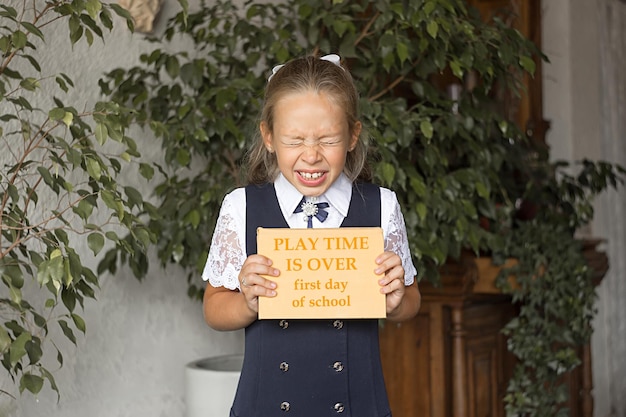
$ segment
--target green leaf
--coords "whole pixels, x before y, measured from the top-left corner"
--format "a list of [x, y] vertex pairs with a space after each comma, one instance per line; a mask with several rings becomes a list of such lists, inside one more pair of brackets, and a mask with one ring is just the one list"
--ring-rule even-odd
[[345, 32], [348, 28], [348, 24], [344, 21], [339, 19], [334, 19], [332, 25], [334, 30], [336, 34], [340, 37], [342, 37]]
[[105, 143], [108, 136], [108, 130], [105, 124], [103, 123], [97, 123], [96, 125], [95, 132], [95, 136], [99, 144], [102, 145]]
[[22, 49], [26, 46], [27, 42], [27, 37], [25, 33], [21, 31], [18, 30], [12, 34], [11, 41], [13, 45], [16, 49]]
[[14, 303], [19, 305], [22, 301], [22, 293], [20, 289], [15, 287], [11, 284], [9, 287], [9, 294], [11, 299]]
[[488, 199], [490, 195], [489, 189], [488, 188], [485, 184], [481, 182], [478, 182], [474, 185], [476, 186], [476, 190], [478, 194], [481, 198]]
[[191, 155], [188, 150], [183, 148], [179, 148], [176, 155], [176, 159], [177, 161], [180, 166], [186, 166], [190, 163], [191, 157]]
[[423, 120], [420, 124], [420, 130], [423, 135], [428, 139], [431, 139], [433, 136], [434, 130], [430, 120]]
[[167, 58], [166, 65], [166, 70], [169, 76], [173, 78], [175, 78], [179, 75], [180, 71], [180, 65], [178, 59], [174, 56], [170, 56]]
[[102, 234], [95, 232], [92, 233], [88, 235], [88, 247], [93, 251], [94, 255], [98, 255], [99, 251], [100, 252], [104, 246], [105, 240]]
[[395, 176], [396, 171], [395, 167], [391, 164], [387, 162], [382, 162], [381, 165], [381, 172], [383, 181], [387, 184], [392, 184]]
[[65, 109], [61, 108], [56, 108], [49, 111], [48, 116], [51, 120], [58, 121], [64, 118], [66, 113]]
[[23, 332], [12, 342], [9, 353], [9, 360], [12, 367], [19, 362], [23, 356], [27, 354], [25, 346], [27, 342], [31, 340], [31, 336], [30, 333]]
[[75, 308], [77, 299], [76, 293], [71, 290], [67, 289], [63, 291], [62, 290], [61, 295], [62, 301], [65, 306], [69, 312], [73, 312]]
[[92, 214], [94, 209], [94, 206], [90, 199], [84, 197], [72, 210], [80, 216], [82, 220], [87, 221]]
[[415, 209], [421, 221], [424, 221], [425, 217], [426, 219], [427, 212], [427, 208], [425, 204], [420, 202], [416, 204]]
[[29, 32], [40, 38], [42, 40], [44, 40], [44, 36], [42, 32], [40, 31], [38, 27], [29, 22], [23, 21], [19, 23]]
[[41, 390], [43, 386], [44, 379], [42, 377], [28, 373], [24, 373], [20, 379], [19, 389], [22, 393], [25, 389], [34, 394], [38, 394]]
[[519, 62], [522, 67], [529, 73], [532, 75], [535, 73], [536, 67], [535, 61], [531, 57], [527, 56], [524, 55], [519, 58]]
[[6, 17], [13, 21], [17, 18], [18, 14], [16, 9], [7, 5], [0, 5], [0, 9], [5, 11], [1, 12], [0, 11], [0, 16], [2, 17]]
[[43, 352], [41, 347], [40, 339], [36, 337], [26, 342], [25, 346], [29, 359], [31, 365], [38, 363], [42, 356], [43, 356]]
[[400, 63], [404, 63], [408, 58], [409, 54], [408, 47], [404, 42], [398, 42], [396, 46], [396, 49], [398, 57], [400, 61]]
[[427, 189], [425, 184], [421, 177], [411, 177], [410, 181], [411, 187], [416, 194], [417, 196], [421, 197], [425, 196]]
[[189, 223], [194, 228], [192, 229], [197, 229], [201, 219], [200, 213], [196, 210], [191, 210], [184, 218], [185, 222]]
[[21, 268], [17, 265], [6, 265], [4, 268], [5, 275], [5, 279], [8, 279], [9, 284], [14, 287], [18, 289], [22, 288], [24, 284], [24, 276]]
[[95, 20], [97, 18], [98, 14], [102, 8], [102, 3], [98, 0], [87, 0], [86, 5], [86, 9], [90, 17]]
[[139, 171], [140, 173], [145, 179], [150, 180], [154, 175], [154, 169], [150, 164], [144, 163], [140, 163], [139, 166]]
[[141, 227], [134, 230], [134, 235], [137, 240], [141, 243], [142, 247], [144, 250], [149, 247], [150, 243], [154, 243], [154, 239], [152, 239], [152, 235], [150, 233], [146, 228]]
[[92, 158], [87, 157], [85, 160], [85, 164], [88, 172], [90, 176], [96, 180], [100, 180], [102, 174], [102, 170], [100, 165], [98, 161]]
[[0, 356], [4, 354], [4, 352], [8, 349], [12, 342], [11, 338], [6, 330], [4, 326], [0, 326]]
[[59, 290], [63, 281], [64, 275], [64, 258], [61, 256], [52, 258], [48, 261], [47, 266], [47, 272], [52, 280], [54, 285], [57, 290]]
[[61, 319], [62, 320], [58, 320], [58, 322], [65, 336], [75, 345], [76, 345], [77, 341], [73, 331], [69, 326], [67, 322], [66, 321]]
[[501, 120], [498, 125], [501, 132], [504, 136], [506, 136], [508, 131], [508, 122], [505, 120]]
[[73, 119], [74, 115], [70, 112], [65, 112], [64, 116], [62, 120], [64, 122], [66, 126], [70, 127], [73, 121]]
[[455, 77], [462, 79], [463, 77], [463, 71], [461, 67], [459, 62], [455, 60], [452, 60], [449, 65]]
[[426, 16], [430, 16], [435, 9], [436, 7], [436, 3], [433, 1], [427, 1], [424, 5], [423, 9], [424, 13]]
[[58, 192], [58, 187], [54, 179], [50, 173], [48, 169], [43, 166], [38, 166], [37, 169], [38, 173], [40, 174], [44, 181], [49, 187], [57, 192]]
[[77, 329], [81, 331], [84, 335], [86, 332], [86, 325], [84, 319], [78, 315], [72, 312], [71, 316]]
[[80, 19], [77, 15], [73, 14], [68, 21], [68, 25], [70, 34], [70, 40], [73, 45], [81, 38], [83, 33], [83, 29], [80, 23]]
[[128, 199], [128, 204], [130, 208], [134, 207], [135, 206], [141, 206], [143, 202], [143, 198], [141, 193], [136, 189], [133, 187], [127, 186], [123, 188]]
[[30, 77], [24, 79], [20, 82], [20, 86], [26, 90], [30, 91], [34, 91], [39, 88], [40, 88], [40, 83], [37, 79]]
[[108, 231], [105, 233], [105, 237], [110, 240], [114, 242], [118, 243], [120, 240], [119, 236], [114, 232], [112, 231]]
[[100, 194], [100, 196], [108, 208], [115, 210], [117, 209], [117, 199], [116, 197], [111, 191], [107, 190], [102, 190]]
[[0, 36], [0, 51], [1, 51], [6, 54], [7, 53], [11, 50], [11, 44], [10, 40], [8, 36]]
[[200, 88], [202, 84], [202, 71], [197, 66], [192, 63], [185, 63], [180, 69], [180, 76], [183, 81], [192, 88]]
[[427, 25], [427, 33], [434, 39], [436, 39], [438, 34], [439, 27], [438, 23], [434, 20], [430, 20]]
[[[59, 391], [54, 377], [49, 371], [42, 367], [40, 370], [45, 379], [47, 379], [52, 389], [58, 394]], [[57, 358], [60, 366], [64, 365], [63, 364], [61, 352], [57, 350]], [[59, 397], [57, 397], [57, 402], [59, 399]]]

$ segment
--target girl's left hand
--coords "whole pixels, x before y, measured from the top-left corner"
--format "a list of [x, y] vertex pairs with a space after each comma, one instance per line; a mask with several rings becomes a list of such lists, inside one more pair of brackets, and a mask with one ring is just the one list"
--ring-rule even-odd
[[381, 293], [386, 294], [386, 308], [387, 314], [392, 313], [401, 303], [406, 290], [404, 278], [405, 272], [400, 257], [396, 254], [392, 252], [385, 252], [379, 256], [375, 260], [378, 265], [374, 272], [377, 274], [385, 274], [378, 280], [381, 287]]

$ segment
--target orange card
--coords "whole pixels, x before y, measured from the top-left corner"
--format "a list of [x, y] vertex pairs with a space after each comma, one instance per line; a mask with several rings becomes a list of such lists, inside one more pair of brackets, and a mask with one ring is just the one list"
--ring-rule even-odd
[[373, 272], [376, 267], [375, 258], [384, 251], [383, 233], [380, 227], [364, 228], [293, 229], [287, 228], [257, 228], [258, 253], [272, 259], [274, 267], [278, 268], [281, 272], [279, 277], [268, 277], [277, 283], [277, 297], [259, 297], [259, 319], [334, 318], [386, 318], [386, 308], [385, 295], [380, 293], [379, 276]]

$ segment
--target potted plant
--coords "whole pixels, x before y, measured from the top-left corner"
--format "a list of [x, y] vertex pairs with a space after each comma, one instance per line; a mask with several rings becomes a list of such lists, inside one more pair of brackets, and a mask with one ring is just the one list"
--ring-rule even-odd
[[[190, 297], [200, 299], [203, 288], [199, 279], [222, 198], [232, 188], [241, 185], [239, 164], [254, 130], [269, 67], [305, 53], [338, 53], [353, 73], [362, 95], [361, 114], [371, 139], [375, 181], [395, 190], [402, 205], [419, 278], [437, 283], [441, 266], [469, 251], [475, 256], [488, 253], [497, 264], [514, 257], [518, 263], [503, 273], [497, 285], [520, 307], [520, 314], [505, 327], [510, 350], [519, 360], [505, 399], [509, 415], [554, 415], [562, 410], [563, 393], [559, 383], [560, 375], [578, 365], [574, 347], [589, 337], [595, 291], [575, 231], [593, 218], [592, 197], [623, 180], [624, 169], [602, 162], [583, 161], [578, 165], [550, 162], [545, 147], [525, 135], [507, 111], [500, 111], [503, 97], [513, 97], [520, 92], [522, 76], [532, 75], [537, 61], [545, 58], [532, 42], [498, 18], [486, 23], [464, 1], [434, 0], [414, 2], [325, 1], [289, 0], [275, 4], [246, 3], [243, 9], [223, 0], [212, 6], [203, 4], [196, 13], [181, 13], [169, 21], [163, 37], [155, 40], [155, 49], [141, 57], [142, 65], [111, 71], [101, 83], [102, 89], [121, 105], [131, 105], [137, 111], [125, 122], [149, 128], [162, 145], [166, 163], [161, 169], [165, 179], [155, 189], [162, 205], [150, 212], [150, 228], [158, 234], [158, 253], [162, 264], [174, 262], [186, 269]], [[179, 35], [189, 39], [190, 49], [170, 52], [168, 42]], [[505, 278], [514, 273], [519, 285], [513, 289]], [[102, 265], [105, 269], [116, 258], [113, 250]]]

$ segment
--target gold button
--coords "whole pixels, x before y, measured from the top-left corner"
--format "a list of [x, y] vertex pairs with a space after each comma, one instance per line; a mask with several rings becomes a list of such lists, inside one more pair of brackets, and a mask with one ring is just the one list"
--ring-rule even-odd
[[281, 371], [282, 370], [284, 372], [288, 371], [289, 367], [289, 364], [286, 362], [282, 362], [279, 367]]
[[344, 369], [342, 362], [338, 361], [333, 364], [333, 369], [334, 367], [335, 371], [340, 372]]
[[280, 407], [282, 411], [288, 411], [290, 410], [290, 406], [289, 402], [285, 402], [287, 401], [281, 403]]
[[343, 321], [339, 320], [335, 320], [333, 323], [333, 327], [337, 329], [341, 329], [343, 326]]
[[337, 413], [341, 413], [343, 412], [345, 408], [343, 404], [339, 402], [334, 405], [334, 408]]
[[279, 325], [282, 329], [284, 329], [288, 328], [289, 324], [290, 323], [286, 320], [280, 320]]

